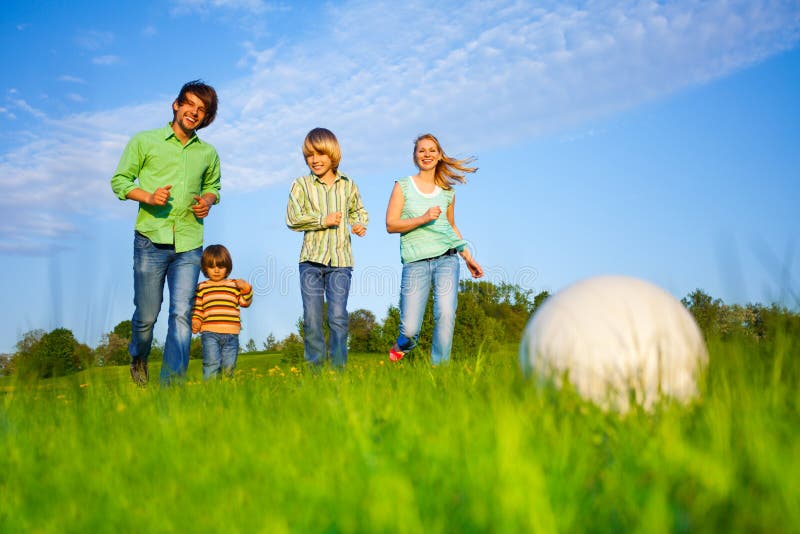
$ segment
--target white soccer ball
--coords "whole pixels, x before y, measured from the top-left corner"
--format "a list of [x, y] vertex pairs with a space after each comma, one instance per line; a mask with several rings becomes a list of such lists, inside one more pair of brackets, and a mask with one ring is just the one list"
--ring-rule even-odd
[[525, 329], [520, 349], [520, 363], [526, 375], [534, 374], [543, 380], [552, 380], [559, 386], [566, 377], [581, 396], [607, 408], [628, 409], [630, 399], [647, 409], [662, 395], [685, 402], [697, 396], [697, 377], [706, 364], [708, 357], [702, 334], [690, 313], [677, 299], [651, 283], [625, 276], [599, 276], [580, 281], [549, 297], [531, 318]]

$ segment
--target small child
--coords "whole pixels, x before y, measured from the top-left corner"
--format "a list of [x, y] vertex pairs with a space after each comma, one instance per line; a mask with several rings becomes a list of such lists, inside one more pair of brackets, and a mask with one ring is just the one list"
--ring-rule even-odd
[[229, 252], [223, 245], [209, 245], [203, 252], [201, 262], [201, 271], [209, 279], [198, 284], [192, 316], [192, 333], [201, 333], [203, 361], [203, 377], [207, 380], [220, 374], [221, 369], [228, 376], [232, 376], [236, 363], [239, 349], [240, 315], [239, 307], [250, 307], [253, 293], [251, 285], [242, 279], [226, 279], [232, 270], [232, 260]]

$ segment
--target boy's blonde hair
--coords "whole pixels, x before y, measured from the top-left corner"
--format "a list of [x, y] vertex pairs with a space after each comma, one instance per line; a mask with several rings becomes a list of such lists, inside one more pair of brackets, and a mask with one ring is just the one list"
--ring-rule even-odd
[[203, 250], [201, 261], [201, 269], [204, 275], [208, 278], [208, 269], [212, 267], [224, 267], [226, 271], [225, 277], [227, 278], [232, 271], [232, 259], [230, 253], [223, 245], [216, 244], [214, 245], [210, 245]]
[[307, 158], [315, 151], [321, 154], [325, 154], [331, 159], [333, 172], [337, 172], [341, 157], [341, 151], [340, 146], [336, 137], [330, 130], [318, 127], [311, 130], [305, 138], [302, 149], [305, 158]]
[[473, 162], [475, 158], [457, 159], [448, 157], [445, 153], [439, 141], [433, 134], [427, 133], [421, 135], [415, 140], [412, 155], [414, 163], [419, 169], [416, 153], [419, 142], [426, 139], [434, 142], [441, 156], [440, 160], [437, 164], [434, 177], [434, 182], [443, 189], [450, 190], [455, 183], [466, 183], [466, 179], [463, 173], [473, 173], [477, 171], [477, 167], [470, 167], [469, 164]]

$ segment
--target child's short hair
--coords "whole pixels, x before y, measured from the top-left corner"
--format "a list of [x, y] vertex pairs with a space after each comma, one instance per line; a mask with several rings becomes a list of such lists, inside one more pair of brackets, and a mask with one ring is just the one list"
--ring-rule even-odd
[[330, 130], [318, 127], [311, 130], [307, 135], [304, 141], [303, 150], [304, 157], [309, 157], [313, 151], [326, 155], [331, 159], [333, 172], [337, 171], [341, 158], [341, 151], [340, 146], [336, 137]]
[[229, 276], [232, 271], [232, 260], [229, 251], [222, 245], [217, 244], [207, 246], [203, 252], [201, 262], [201, 269], [204, 275], [208, 278], [208, 268], [215, 267], [224, 267], [226, 270], [225, 277]]

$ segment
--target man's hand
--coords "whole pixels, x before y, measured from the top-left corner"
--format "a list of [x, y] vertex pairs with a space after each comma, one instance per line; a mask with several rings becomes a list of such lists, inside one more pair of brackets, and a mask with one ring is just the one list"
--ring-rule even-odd
[[198, 319], [192, 319], [192, 324], [191, 322], [192, 329], [192, 333], [196, 334], [199, 333], [202, 324], [200, 320]]
[[329, 214], [324, 218], [323, 223], [324, 227], [334, 227], [338, 226], [341, 222], [342, 218], [342, 212], [334, 212]]
[[150, 199], [149, 204], [158, 206], [162, 206], [166, 205], [170, 197], [170, 190], [172, 187], [172, 185], [166, 185], [166, 186], [158, 188], [153, 192]]
[[202, 219], [208, 216], [212, 202], [211, 202], [206, 198], [202, 196], [194, 195], [193, 197], [197, 204], [192, 205], [191, 208], [195, 215], [198, 219]]
[[352, 233], [360, 237], [363, 237], [366, 233], [367, 229], [364, 225], [360, 223], [353, 224], [351, 229]]

